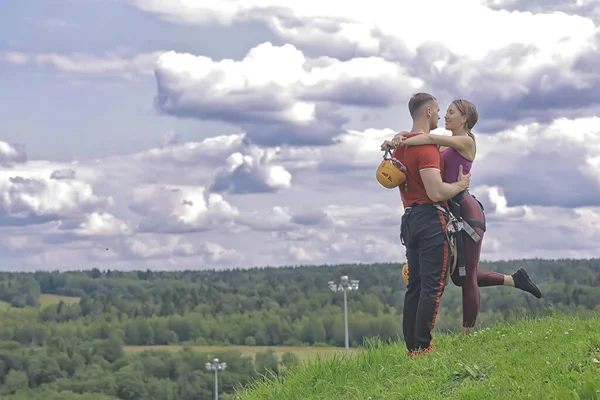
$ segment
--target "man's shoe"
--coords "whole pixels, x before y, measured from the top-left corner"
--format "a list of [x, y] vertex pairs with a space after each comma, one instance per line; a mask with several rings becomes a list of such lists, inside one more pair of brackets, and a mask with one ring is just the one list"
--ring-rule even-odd
[[427, 348], [419, 350], [411, 351], [409, 351], [407, 355], [410, 357], [422, 357], [426, 355], [430, 352], [437, 349], [437, 347], [433, 345], [429, 345]]
[[526, 271], [522, 268], [521, 268], [511, 275], [514, 281], [515, 287], [522, 290], [530, 293], [539, 299], [542, 297], [542, 293], [532, 280], [530, 278]]
[[437, 347], [435, 345], [431, 345], [431, 344], [425, 349], [424, 349], [422, 353], [425, 354], [426, 354], [432, 351], [437, 350]]

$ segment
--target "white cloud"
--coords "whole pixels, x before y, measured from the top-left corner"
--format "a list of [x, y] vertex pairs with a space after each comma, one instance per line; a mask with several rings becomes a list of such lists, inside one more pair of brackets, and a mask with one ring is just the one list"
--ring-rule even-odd
[[341, 126], [347, 119], [338, 114], [332, 104], [374, 106], [379, 107], [390, 105], [396, 100], [408, 95], [423, 84], [421, 80], [413, 78], [403, 66], [387, 62], [380, 58], [359, 58], [344, 62], [332, 58], [308, 59], [293, 45], [275, 46], [267, 42], [252, 48], [242, 61], [227, 60], [215, 61], [207, 57], [178, 53], [171, 51], [162, 55], [157, 62], [156, 75], [158, 86], [157, 104], [162, 111], [171, 115], [209, 120], [217, 120], [237, 124], [247, 132], [247, 138], [260, 145], [297, 144], [327, 144], [333, 136], [341, 133]]
[[[398, 193], [381, 187], [375, 182], [374, 171], [381, 157], [380, 141], [394, 134], [392, 130], [369, 130], [341, 133], [331, 146], [263, 148], [245, 143], [243, 135], [218, 136], [195, 143], [180, 143], [125, 156], [66, 164], [28, 161], [1, 171], [0, 180], [4, 194], [0, 201], [3, 224], [0, 234], [8, 239], [1, 244], [5, 256], [31, 268], [87, 265], [107, 268], [194, 268], [321, 263], [388, 261], [404, 261], [404, 250], [399, 239], [399, 225], [402, 208]], [[477, 135], [478, 157], [473, 170], [473, 192], [485, 206], [488, 226], [484, 241], [483, 259], [522, 257], [593, 255], [600, 231], [600, 205], [595, 194], [600, 184], [600, 118], [593, 117], [572, 120], [558, 119], [549, 125], [535, 124], [520, 126], [492, 135]], [[293, 175], [294, 186], [283, 185], [278, 191], [246, 193], [233, 189], [220, 194], [207, 188], [224, 171], [231, 171], [231, 165], [246, 166], [243, 177], [268, 185], [270, 173], [277, 166]], [[585, 181], [585, 191], [576, 188]], [[567, 175], [559, 176], [557, 171], [567, 171]]]
[[209, 265], [217, 263], [221, 263], [230, 264], [241, 260], [241, 255], [234, 249], [227, 249], [220, 245], [212, 242], [193, 243], [184, 237], [175, 235], [153, 235], [143, 234], [127, 239], [125, 243], [126, 251], [135, 258], [144, 259], [167, 259], [171, 257], [194, 258], [196, 263], [202, 265], [202, 261]]
[[290, 188], [292, 176], [285, 168], [279, 165], [274, 165], [269, 163], [275, 158], [275, 151], [272, 149], [262, 149], [255, 146], [250, 146], [248, 150], [248, 154], [244, 154], [237, 152], [230, 155], [226, 160], [227, 166], [218, 172], [210, 189], [217, 192], [225, 192], [238, 194], [249, 193], [271, 193]]
[[64, 73], [85, 75], [90, 76], [100, 76], [105, 75], [116, 76], [131, 80], [138, 79], [140, 75], [151, 76], [153, 72], [156, 61], [163, 51], [158, 51], [133, 55], [121, 54], [117, 52], [110, 52], [103, 55], [98, 55], [87, 53], [60, 54], [56, 53], [29, 53], [12, 51], [0, 55], [0, 62], [18, 65], [35, 65], [41, 67], [50, 67]]
[[29, 62], [29, 58], [26, 54], [21, 52], [12, 51], [10, 52], [4, 52], [6, 53], [0, 55], [0, 61], [11, 64], [18, 65], [23, 65], [28, 63]]
[[563, 12], [578, 15], [589, 19], [593, 19], [597, 24], [600, 23], [600, 9], [597, 0], [509, 0], [487, 0], [486, 4], [495, 9], [527, 11], [535, 13], [548, 12]]
[[75, 224], [69, 223], [72, 221], [61, 221], [59, 228], [71, 230], [73, 234], [83, 237], [112, 237], [131, 234], [131, 230], [127, 223], [106, 212], [94, 212], [85, 215], [80, 221], [75, 221]]
[[144, 217], [139, 225], [140, 232], [170, 232], [177, 233], [218, 229], [231, 223], [238, 214], [238, 210], [223, 199], [221, 195], [209, 192], [202, 187], [196, 187], [150, 185], [134, 188], [132, 201], [130, 208], [133, 212]]
[[488, 223], [483, 242], [483, 250], [484, 258], [491, 259], [501, 259], [531, 257], [561, 258], [580, 257], [584, 258], [593, 257], [598, 257], [597, 242], [600, 238], [600, 207], [580, 207], [571, 209], [551, 206], [523, 206], [507, 207], [506, 198], [492, 187], [490, 193], [491, 201], [495, 207], [485, 209]]
[[5, 167], [11, 167], [17, 164], [21, 164], [27, 161], [27, 157], [24, 146], [16, 144], [11, 144], [1, 141], [0, 142], [0, 166]]
[[28, 174], [15, 171], [3, 171], [0, 175], [0, 217], [5, 223], [32, 224], [56, 220], [74, 215], [81, 215], [87, 212], [91, 212], [111, 205], [113, 199], [99, 197], [94, 194], [92, 189], [88, 184], [78, 181], [64, 181], [52, 180], [36, 174]]
[[[441, 43], [452, 52], [460, 56], [481, 60], [491, 51], [498, 50], [512, 43], [537, 46], [546, 56], [554, 53], [556, 44], [570, 38], [577, 44], [581, 44], [595, 34], [595, 27], [592, 21], [582, 17], [564, 14], [537, 14], [492, 10], [481, 0], [463, 0], [460, 7], [444, 0], [426, 0], [418, 2], [403, 2], [396, 5], [394, 12], [390, 12], [389, 3], [383, 0], [352, 3], [340, 8], [338, 3], [330, 1], [316, 3], [308, 2], [285, 6], [276, 1], [252, 0], [224, 2], [197, 0], [130, 0], [131, 4], [145, 11], [156, 13], [173, 22], [202, 25], [214, 24], [231, 25], [237, 22], [257, 20], [266, 22], [273, 31], [284, 39], [296, 44], [320, 45], [330, 54], [350, 47], [361, 55], [381, 55], [395, 57], [389, 53], [400, 51], [415, 52], [419, 46], [429, 43]], [[469, 23], [457, 24], [456, 20], [465, 20]], [[422, 29], [425, 20], [428, 29]], [[503, 31], [502, 35], [494, 34]]]
[[[429, 91], [440, 98], [443, 111], [452, 96], [475, 101], [481, 116], [475, 131], [479, 153], [473, 169], [472, 190], [485, 206], [488, 223], [482, 259], [561, 256], [594, 256], [600, 234], [600, 129], [600, 64], [596, 53], [600, 37], [592, 17], [586, 17], [583, 8], [533, 4], [465, 0], [460, 6], [445, 0], [399, 3], [393, 13], [387, 2], [348, 3], [342, 8], [336, 2], [298, 3], [293, 8], [270, 1], [130, 0], [131, 4], [175, 22], [196, 25], [221, 25], [236, 29], [237, 22], [256, 21], [265, 23], [277, 37], [271, 42], [249, 38], [245, 55], [234, 60], [196, 51], [202, 46], [136, 54], [134, 49], [119, 47], [107, 53], [1, 52], [0, 61], [19, 69], [32, 66], [58, 72], [78, 85], [118, 76], [117, 84], [131, 84], [128, 80], [155, 75], [157, 95], [153, 100], [158, 112], [178, 117], [225, 122], [238, 127], [240, 132], [186, 143], [175, 129], [165, 133], [161, 146], [131, 154], [68, 163], [28, 160], [23, 146], [0, 142], [0, 247], [6, 264], [31, 268], [203, 268], [318, 263], [404, 261], [404, 249], [398, 237], [402, 207], [397, 190], [383, 189], [375, 180], [375, 169], [381, 159], [380, 142], [408, 126], [387, 126], [407, 122], [407, 98], [417, 90]], [[389, 123], [363, 118], [365, 114], [385, 114]], [[567, 13], [541, 14], [538, 10], [565, 9]], [[521, 10], [532, 6], [533, 13], [495, 9]]]
[[[324, 120], [341, 105], [358, 105], [384, 108], [405, 103], [410, 94], [418, 89], [432, 92], [441, 98], [464, 97], [476, 102], [483, 117], [479, 126], [489, 129], [508, 128], [514, 122], [548, 122], [559, 116], [579, 117], [600, 108], [600, 80], [597, 57], [600, 32], [591, 18], [563, 13], [535, 13], [492, 9], [482, 0], [464, 0], [459, 7], [445, 0], [400, 3], [392, 14], [384, 1], [360, 3], [340, 7], [334, 2], [295, 4], [293, 8], [270, 1], [207, 2], [198, 0], [130, 0], [131, 4], [145, 11], [155, 13], [173, 22], [198, 25], [217, 24], [231, 26], [244, 21], [262, 21], [287, 45], [277, 48], [265, 44], [255, 47], [242, 62], [224, 60], [214, 65], [209, 58], [171, 52], [165, 55], [157, 70], [160, 103], [164, 111], [173, 115], [222, 120], [238, 124], [261, 144], [268, 144], [275, 137], [282, 141], [291, 137], [304, 126], [303, 132], [327, 132], [326, 139], [336, 135], [346, 120], [330, 121], [317, 127], [311, 125], [318, 119]], [[292, 128], [283, 139], [280, 130], [265, 130], [263, 123], [288, 123]], [[319, 113], [319, 104], [311, 101], [316, 96], [334, 109]], [[324, 65], [323, 71], [298, 67], [306, 56], [305, 65]], [[427, 29], [422, 29], [423, 21], [427, 21]], [[304, 73], [307, 77], [294, 79]]]
[[591, 117], [568, 120], [563, 118], [555, 120], [549, 125], [532, 124], [501, 132], [493, 136], [481, 135], [478, 139], [479, 151], [472, 179], [475, 185], [486, 185], [503, 187], [511, 205], [535, 205], [573, 207], [597, 205], [600, 194], [600, 144], [600, 117]]
[[242, 133], [234, 135], [226, 135], [213, 136], [205, 139], [200, 142], [176, 143], [160, 148], [155, 148], [142, 152], [133, 155], [136, 161], [151, 164], [157, 164], [161, 165], [167, 163], [173, 166], [196, 165], [203, 163], [208, 164], [219, 162], [234, 152], [238, 152], [244, 149]]
[[271, 209], [257, 210], [241, 215], [238, 221], [239, 224], [253, 231], [276, 232], [291, 230], [296, 227], [292, 219], [289, 209], [285, 207], [276, 206]]
[[[240, 263], [243, 257], [236, 249], [194, 235], [194, 233], [221, 229], [227, 233], [240, 213], [218, 194], [208, 192], [203, 187], [168, 185], [144, 185], [137, 181], [148, 173], [144, 167], [160, 159], [160, 148], [128, 159], [117, 158], [65, 164], [36, 161], [28, 161], [0, 171], [0, 219], [3, 223], [0, 232], [4, 257], [10, 260], [19, 260], [19, 265], [28, 268], [84, 268], [92, 266], [129, 268], [139, 260], [149, 266], [162, 267], [156, 263], [161, 259], [165, 268], [187, 265], [189, 269]], [[203, 143], [178, 145], [182, 154], [174, 156], [174, 151], [162, 153], [163, 161], [180, 162], [185, 169], [190, 148], [205, 149], [216, 141], [210, 139]], [[110, 196], [98, 195], [94, 189], [95, 184], [115, 191], [119, 204]], [[162, 163], [163, 170], [169, 170], [171, 175], [178, 174], [169, 163]], [[127, 211], [127, 197], [121, 194], [131, 194], [131, 212]], [[121, 182], [112, 182], [113, 174], [125, 179]], [[127, 191], [128, 182], [138, 182]], [[136, 213], [143, 217], [136, 223]], [[233, 136], [229, 142], [236, 142]]]
[[62, 180], [65, 179], [69, 180], [70, 179], [75, 179], [76, 173], [76, 171], [71, 168], [67, 168], [69, 169], [59, 169], [52, 172], [50, 176], [50, 179]]

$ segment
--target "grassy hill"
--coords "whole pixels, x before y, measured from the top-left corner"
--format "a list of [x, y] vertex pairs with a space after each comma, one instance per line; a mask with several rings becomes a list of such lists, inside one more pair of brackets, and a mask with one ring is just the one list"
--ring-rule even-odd
[[240, 393], [240, 399], [253, 400], [291, 400], [342, 399], [346, 400], [445, 399], [600, 399], [600, 313], [586, 317], [559, 314], [539, 319], [523, 319], [512, 325], [499, 324], [466, 337], [459, 335], [436, 335], [433, 341], [439, 350], [419, 359], [409, 359], [403, 342], [388, 344], [374, 341], [365, 351], [355, 353], [347, 361], [338, 356], [320, 359], [292, 370], [283, 377], [255, 382], [247, 393]]

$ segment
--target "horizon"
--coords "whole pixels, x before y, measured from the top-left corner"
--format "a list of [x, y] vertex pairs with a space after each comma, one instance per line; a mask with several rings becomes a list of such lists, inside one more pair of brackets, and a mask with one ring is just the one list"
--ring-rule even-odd
[[[382, 262], [373, 261], [375, 262], [348, 263], [332, 264], [307, 264], [271, 266], [267, 265], [263, 266], [239, 267], [213, 268], [191, 269], [117, 269], [103, 268], [74, 269], [58, 270], [44, 269], [32, 271], [14, 270], [0, 269], [0, 274], [5, 273], [20, 273], [31, 274], [43, 272], [49, 273], [88, 272], [95, 269], [104, 274], [109, 271], [128, 272], [166, 272], [170, 273], [185, 272], [226, 272], [238, 270], [244, 270], [281, 269], [316, 268], [351, 267], [382, 265], [395, 265], [402, 266], [405, 262], [388, 261]], [[481, 260], [479, 264], [511, 263], [540, 261], [553, 263], [565, 261], [576, 262], [580, 261], [593, 262], [597, 261], [600, 267], [600, 258], [558, 258], [554, 259], [538, 258], [524, 258], [522, 259], [490, 260]]]

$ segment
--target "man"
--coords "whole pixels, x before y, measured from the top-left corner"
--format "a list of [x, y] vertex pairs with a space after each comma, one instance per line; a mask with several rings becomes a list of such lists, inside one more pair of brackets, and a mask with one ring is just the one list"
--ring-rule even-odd
[[[405, 210], [401, 225], [401, 239], [406, 248], [406, 252], [409, 269], [409, 276], [403, 311], [403, 331], [409, 355], [430, 351], [433, 330], [450, 262], [449, 245], [447, 238], [447, 225], [449, 218], [447, 200], [469, 187], [470, 174], [464, 175], [461, 167], [458, 181], [451, 184], [442, 181], [443, 165], [439, 149], [434, 145], [423, 146], [402, 146], [395, 149], [392, 156], [403, 163], [407, 169], [406, 176], [406, 185], [401, 185], [400, 192]], [[439, 105], [435, 97], [427, 93], [418, 93], [411, 98], [408, 105], [413, 124], [409, 137], [421, 134], [428, 134], [438, 126], [439, 114]], [[393, 147], [391, 141], [384, 141], [382, 148]]]

